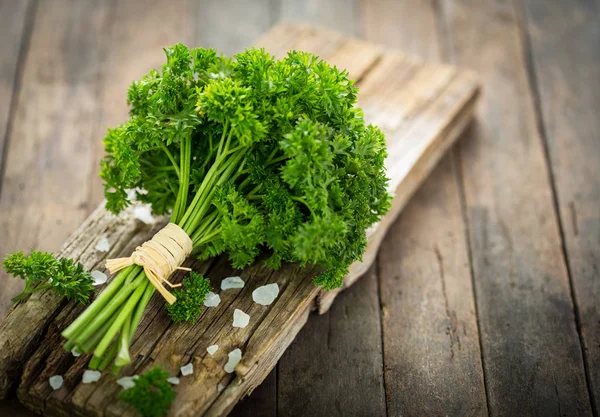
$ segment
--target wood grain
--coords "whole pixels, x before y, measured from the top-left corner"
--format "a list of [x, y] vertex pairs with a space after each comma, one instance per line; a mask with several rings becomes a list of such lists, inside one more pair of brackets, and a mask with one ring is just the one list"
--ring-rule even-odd
[[476, 115], [480, 121], [460, 145], [467, 221], [482, 345], [483, 361], [490, 414], [498, 416], [531, 415], [561, 415], [584, 416], [591, 414], [566, 267], [561, 247], [557, 216], [552, 203], [552, 191], [538, 127], [514, 10], [511, 2], [476, 2], [457, 0], [443, 2], [441, 9], [443, 26], [447, 29], [446, 50], [453, 63], [473, 68], [481, 74], [486, 91]]
[[[423, 415], [474, 416], [487, 415], [487, 409], [473, 293], [464, 225], [460, 202], [459, 183], [454, 161], [451, 154], [446, 156], [407, 205], [382, 242], [378, 257], [386, 386], [388, 415]], [[415, 53], [428, 61], [435, 62], [441, 59], [435, 11], [430, 2], [416, 1], [403, 2], [370, 0], [363, 4], [366, 38]]]
[[600, 204], [600, 141], [598, 135], [600, 127], [600, 2], [576, 1], [567, 3], [526, 0], [525, 4], [526, 12], [524, 34], [528, 35], [531, 63], [530, 75], [535, 88], [537, 104], [541, 113], [542, 133], [547, 144], [548, 155], [555, 189], [562, 230], [579, 322], [579, 331], [583, 345], [589, 389], [596, 415], [600, 401], [600, 276], [600, 220], [598, 216]]
[[[25, 56], [23, 52], [27, 50], [35, 4], [33, 0], [16, 1], [8, 0], [1, 0], [0, 5], [0, 37], [3, 41], [0, 45], [0, 182], [2, 178], [4, 155], [12, 112], [15, 106], [20, 81], [18, 75], [19, 67], [23, 65]], [[0, 192], [2, 187], [0, 183]]]
[[[208, 273], [216, 289], [221, 279], [234, 273], [239, 274], [247, 281], [243, 290], [223, 292], [220, 307], [207, 310], [194, 326], [173, 325], [156, 297], [151, 303], [132, 346], [133, 361], [123, 374], [140, 373], [158, 363], [175, 375], [182, 364], [193, 361], [196, 371], [192, 377], [183, 378], [171, 414], [180, 416], [219, 415], [228, 413], [239, 399], [250, 392], [265, 378], [305, 323], [320, 290], [311, 283], [317, 270], [290, 265], [275, 273], [266, 269], [259, 263], [241, 272], [234, 272], [224, 258], [213, 264], [193, 264], [194, 268]], [[296, 47], [316, 51], [333, 62], [349, 67], [359, 79], [364, 71], [365, 108], [378, 116], [390, 134], [390, 172], [394, 188], [402, 189], [403, 182], [419, 183], [439, 158], [437, 148], [446, 149], [457, 134], [458, 125], [448, 119], [466, 120], [477, 92], [477, 85], [470, 74], [441, 66], [438, 73], [429, 66], [394, 55], [378, 58], [380, 49], [363, 42], [347, 40], [334, 33], [301, 26], [282, 26], [275, 29], [263, 42], [269, 44], [274, 52]], [[105, 375], [99, 383], [86, 385], [79, 382], [88, 359], [84, 356], [76, 359], [61, 350], [59, 332], [81, 310], [49, 294], [39, 293], [12, 311], [0, 328], [0, 346], [8, 347], [0, 352], [0, 362], [6, 382], [14, 381], [15, 372], [23, 369], [17, 395], [30, 408], [50, 414], [91, 416], [132, 415], [132, 410], [113, 400], [118, 392], [113, 376]], [[82, 244], [75, 249], [71, 243], [64, 254], [82, 260], [86, 268], [92, 268], [108, 256], [129, 253], [135, 245], [153, 233], [126, 215], [115, 219], [100, 209], [93, 214], [74, 239]], [[385, 80], [389, 82], [405, 72], [401, 67], [403, 62], [418, 74], [415, 79], [431, 80], [427, 92], [410, 83], [396, 93], [376, 99], [375, 88]], [[268, 282], [279, 282], [281, 294], [273, 305], [265, 307], [253, 303], [249, 295], [253, 289]], [[236, 347], [243, 348], [244, 356], [234, 375], [226, 374], [223, 369], [229, 351]], [[236, 330], [231, 327], [233, 305], [249, 313], [252, 319], [248, 327]], [[377, 357], [366, 358], [366, 348], [355, 356], [363, 358], [365, 372], [376, 381], [381, 379]], [[114, 244], [110, 254], [99, 254], [94, 248], [95, 241], [105, 233]], [[377, 311], [375, 290], [366, 291], [370, 298], [349, 301], [350, 304], [366, 303], [361, 311]], [[64, 374], [65, 384], [59, 391], [51, 391], [46, 379], [53, 374]], [[413, 132], [422, 132], [408, 140], [408, 129], [400, 137], [393, 134], [405, 124], [412, 126]], [[212, 357], [206, 354], [206, 346], [214, 343], [221, 345], [219, 351]], [[393, 106], [402, 104], [397, 113], [406, 119], [403, 124], [393, 120]], [[377, 346], [374, 329], [368, 329], [368, 347]], [[340, 321], [339, 340], [343, 340], [343, 325], [352, 325], [351, 321]], [[422, 119], [422, 112], [431, 112], [431, 119]], [[374, 324], [379, 322], [377, 315], [368, 314]], [[432, 127], [420, 131], [425, 121]], [[218, 388], [219, 383], [226, 387], [221, 393]], [[405, 169], [399, 169], [396, 164], [406, 164]], [[378, 404], [382, 405], [380, 387]], [[351, 61], [352, 53], [360, 58]], [[17, 332], [27, 336], [16, 337]]]
[[[93, 3], [70, 0], [58, 0], [53, 2], [41, 2], [36, 10], [35, 23], [32, 34], [8, 144], [7, 158], [0, 200], [0, 253], [4, 254], [17, 250], [27, 250], [32, 247], [42, 250], [56, 250], [82, 221], [89, 212], [88, 201], [90, 194], [89, 179], [94, 146], [98, 139], [93, 134], [101, 107], [97, 100], [102, 76], [102, 62], [106, 40], [105, 32], [110, 19], [110, 2]], [[2, 270], [0, 277], [4, 284], [0, 299], [0, 311], [6, 312], [11, 299], [23, 286], [20, 280], [9, 280]]]

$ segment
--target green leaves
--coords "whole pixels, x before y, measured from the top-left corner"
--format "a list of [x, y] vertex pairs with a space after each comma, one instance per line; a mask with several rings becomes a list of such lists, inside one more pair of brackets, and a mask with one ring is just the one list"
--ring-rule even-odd
[[142, 417], [159, 417], [167, 413], [176, 396], [176, 394], [170, 383], [166, 380], [169, 376], [168, 372], [164, 371], [159, 367], [156, 367], [134, 380], [135, 385], [131, 388], [124, 390], [119, 393], [119, 399], [124, 402], [134, 407]]
[[179, 44], [165, 50], [167, 62], [160, 71], [153, 70], [130, 87], [128, 94], [132, 117], [126, 124], [110, 131], [105, 140], [107, 155], [102, 164], [108, 209], [117, 212], [128, 205], [126, 188], [141, 188], [148, 192], [139, 197], [160, 214], [173, 209], [172, 221], [178, 223], [192, 237], [196, 253], [205, 258], [226, 252], [236, 268], [252, 263], [262, 251], [270, 254], [266, 264], [276, 268], [283, 262], [321, 265], [326, 272], [315, 281], [326, 288], [338, 287], [350, 264], [361, 257], [366, 244], [366, 230], [390, 208], [384, 164], [386, 153], [384, 136], [377, 128], [365, 125], [361, 110], [356, 107], [357, 91], [345, 70], [340, 70], [308, 52], [292, 51], [279, 61], [263, 50], [253, 48], [236, 55], [233, 60], [221, 57], [213, 50], [191, 49]]
[[22, 252], [16, 252], [9, 255], [3, 262], [3, 266], [8, 273], [25, 281], [25, 290], [13, 299], [14, 303], [31, 293], [50, 288], [69, 299], [85, 304], [93, 290], [93, 280], [90, 274], [84, 270], [82, 265], [66, 258], [58, 260], [50, 253], [32, 251], [28, 257], [24, 256]]
[[183, 280], [183, 289], [179, 288], [174, 290], [173, 294], [176, 298], [176, 302], [171, 305], [167, 305], [168, 312], [174, 322], [178, 323], [183, 322], [194, 322], [202, 311], [204, 300], [206, 296], [212, 289], [209, 280], [199, 273], [191, 272], [189, 276]]

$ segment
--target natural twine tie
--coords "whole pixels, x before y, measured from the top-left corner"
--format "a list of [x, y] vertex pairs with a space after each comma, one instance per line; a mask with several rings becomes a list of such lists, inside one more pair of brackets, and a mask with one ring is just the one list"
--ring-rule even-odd
[[122, 258], [110, 259], [106, 261], [106, 266], [111, 274], [134, 264], [142, 266], [148, 279], [161, 294], [169, 304], [173, 304], [176, 299], [163, 285], [164, 282], [172, 288], [180, 285], [173, 285], [168, 280], [169, 276], [176, 270], [192, 270], [180, 266], [192, 251], [192, 241], [183, 229], [174, 223], [169, 223], [165, 227], [155, 234], [151, 240], [147, 241], [137, 248], [130, 257]]

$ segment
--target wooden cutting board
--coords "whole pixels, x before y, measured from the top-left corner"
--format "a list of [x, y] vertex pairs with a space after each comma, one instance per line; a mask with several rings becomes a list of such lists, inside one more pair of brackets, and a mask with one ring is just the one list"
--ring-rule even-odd
[[[121, 376], [141, 373], [158, 364], [176, 376], [182, 365], [193, 362], [194, 375], [182, 377], [170, 416], [217, 416], [227, 414], [240, 399], [262, 382], [306, 321], [311, 310], [325, 313], [340, 290], [324, 292], [311, 283], [316, 270], [289, 264], [274, 273], [258, 262], [242, 271], [233, 270], [225, 258], [204, 262], [188, 260], [186, 265], [206, 274], [218, 292], [222, 278], [239, 274], [246, 283], [244, 288], [222, 292], [219, 307], [208, 308], [195, 325], [174, 325], [167, 316], [161, 297], [153, 297], [132, 345], [132, 364], [123, 370]], [[310, 51], [340, 67], [347, 68], [360, 87], [359, 101], [368, 122], [378, 125], [386, 133], [389, 154], [387, 168], [395, 198], [392, 209], [379, 224], [369, 229], [369, 246], [362, 263], [354, 263], [343, 287], [348, 287], [360, 277], [372, 263], [384, 234], [410, 197], [457, 138], [471, 118], [479, 90], [478, 82], [472, 73], [448, 66], [427, 64], [373, 44], [345, 37], [335, 32], [296, 24], [283, 24], [274, 28], [256, 43], [280, 57], [293, 48]], [[97, 383], [81, 385], [81, 377], [89, 359], [88, 355], [76, 358], [62, 350], [61, 332], [83, 309], [50, 293], [34, 293], [27, 302], [14, 307], [0, 324], [0, 398], [4, 397], [11, 386], [16, 384], [18, 398], [32, 410], [50, 415], [111, 416], [134, 416], [135, 412], [115, 399], [121, 388], [115, 383], [116, 377], [107, 373]], [[104, 269], [105, 258], [128, 255], [165, 223], [167, 219], [157, 219], [155, 224], [147, 225], [134, 218], [131, 209], [114, 218], [100, 206], [63, 246], [60, 256], [76, 258], [88, 269]], [[272, 282], [279, 283], [280, 294], [271, 306], [260, 306], [252, 301], [251, 293], [256, 287]], [[228, 352], [236, 348], [242, 349], [243, 358], [232, 375], [223, 370]], [[232, 314], [236, 307], [250, 314], [250, 324], [244, 329], [232, 328]], [[48, 384], [48, 377], [59, 374], [64, 376], [64, 386], [55, 392]], [[108, 253], [95, 250], [96, 243], [103, 236], [108, 238], [111, 248]], [[206, 347], [217, 343], [220, 349], [212, 356], [207, 354]]]

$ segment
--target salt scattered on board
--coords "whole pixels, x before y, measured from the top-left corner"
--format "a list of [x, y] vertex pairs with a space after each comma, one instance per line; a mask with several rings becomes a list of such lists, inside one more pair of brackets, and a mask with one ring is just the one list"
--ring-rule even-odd
[[219, 346], [215, 344], [216, 345], [212, 345], [206, 348], [207, 352], [211, 355], [215, 355], [213, 354], [218, 350]]
[[182, 376], [185, 376], [193, 374], [194, 370], [193, 365], [192, 363], [188, 363], [180, 368]]
[[84, 371], [82, 378], [82, 383], [87, 384], [89, 383], [96, 382], [100, 379], [101, 375], [101, 372], [96, 370], [89, 370], [89, 369]]
[[242, 353], [240, 349], [236, 348], [228, 354], [228, 362], [225, 364], [224, 369], [227, 373], [231, 373], [234, 372], [235, 367], [240, 361], [242, 357]]
[[134, 376], [126, 376], [118, 379], [116, 382], [119, 385], [125, 390], [129, 389], [135, 386], [135, 380], [140, 377], [136, 375]]
[[209, 307], [215, 307], [219, 305], [221, 300], [219, 295], [214, 293], [211, 290], [206, 296], [204, 302], [204, 306]]
[[244, 286], [244, 282], [239, 276], [235, 276], [233, 277], [229, 277], [222, 280], [221, 285], [221, 290], [233, 289], [238, 288], [243, 288]]
[[146, 224], [153, 224], [155, 220], [154, 219], [151, 212], [150, 205], [145, 204], [147, 205], [142, 205], [134, 207], [134, 212], [133, 214], [135, 218], [141, 221]]
[[219, 383], [217, 387], [218, 392], [222, 392], [225, 388], [225, 386], [223, 384]]
[[167, 377], [167, 382], [171, 383], [173, 385], [179, 385], [180, 381], [181, 380], [177, 377], [169, 377], [168, 379]]
[[253, 300], [257, 303], [263, 305], [269, 305], [275, 300], [279, 293], [279, 288], [277, 283], [273, 283], [271, 284], [265, 285], [257, 288], [253, 291], [252, 296]]
[[64, 380], [62, 376], [60, 375], [54, 375], [49, 378], [49, 384], [52, 388], [53, 390], [57, 390], [61, 388], [63, 384]]
[[76, 345], [71, 351], [71, 352], [74, 357], [78, 357], [82, 354], [81, 353], [78, 349]]
[[234, 310], [233, 319], [233, 327], [244, 328], [249, 324], [250, 316], [241, 310], [237, 309]]
[[94, 249], [100, 252], [107, 252], [110, 248], [110, 243], [107, 238], [106, 236], [102, 236], [98, 241]]
[[95, 270], [91, 272], [91, 276], [94, 280], [93, 284], [94, 286], [98, 286], [103, 284], [107, 282], [107, 275], [99, 270]]

